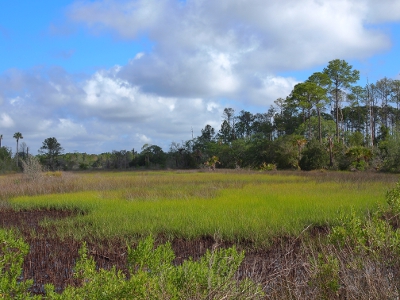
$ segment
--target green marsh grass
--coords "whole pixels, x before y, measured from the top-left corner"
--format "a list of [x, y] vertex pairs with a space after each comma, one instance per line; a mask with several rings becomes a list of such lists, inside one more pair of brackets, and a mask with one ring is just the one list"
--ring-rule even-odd
[[[297, 235], [308, 226], [331, 225], [340, 213], [353, 211], [357, 214], [364, 214], [378, 205], [384, 205], [386, 190], [393, 186], [393, 180], [321, 180], [322, 176], [299, 176], [295, 173], [223, 172], [122, 172], [120, 173], [92, 173], [75, 175], [70, 184], [73, 188], [71, 190], [60, 188], [58, 192], [38, 193], [34, 195], [10, 197], [8, 202], [16, 209], [70, 209], [84, 212], [84, 214], [58, 221], [46, 221], [47, 225], [55, 223], [59, 236], [72, 236], [78, 239], [87, 238], [103, 239], [116, 237], [123, 238], [139, 238], [151, 234], [155, 236], [162, 235], [171, 239], [175, 237], [192, 238], [203, 236], [216, 236], [223, 240], [235, 242], [248, 241], [258, 245], [266, 244], [276, 236], [289, 235]], [[61, 175], [56, 180], [63, 180]]]

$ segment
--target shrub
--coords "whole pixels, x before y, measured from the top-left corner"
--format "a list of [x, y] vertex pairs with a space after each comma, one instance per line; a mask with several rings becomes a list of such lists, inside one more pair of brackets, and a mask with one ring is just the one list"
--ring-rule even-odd
[[[153, 237], [148, 237], [134, 249], [128, 247], [128, 260], [129, 272], [128, 276], [114, 268], [110, 270], [101, 269], [97, 270], [96, 265], [92, 257], [88, 256], [88, 250], [85, 242], [79, 251], [79, 258], [76, 263], [74, 277], [81, 283], [79, 287], [68, 286], [61, 294], [55, 292], [54, 286], [50, 284], [45, 285], [46, 299], [217, 299], [261, 299], [264, 295], [259, 286], [247, 279], [240, 281], [236, 280], [235, 274], [244, 257], [244, 252], [237, 252], [235, 248], [210, 250], [198, 261], [188, 260], [178, 267], [173, 264], [175, 256], [169, 243], [155, 247]], [[29, 247], [23, 240], [16, 237], [12, 231], [0, 230], [0, 297], [7, 299], [40, 299], [40, 296], [30, 296], [28, 289], [32, 284], [32, 280], [20, 282], [20, 278], [24, 256], [28, 253]]]
[[312, 278], [311, 284], [316, 286], [319, 290], [321, 295], [321, 299], [332, 299], [338, 297], [338, 292], [340, 287], [339, 266], [339, 260], [335, 256], [331, 255], [324, 255], [320, 252], [316, 261], [312, 263], [315, 273]]
[[398, 258], [400, 254], [400, 231], [390, 223], [398, 216], [400, 199], [400, 182], [396, 187], [387, 193], [388, 208], [379, 210], [365, 218], [357, 217], [354, 212], [349, 216], [342, 216], [337, 220], [338, 225], [333, 227], [328, 237], [327, 244], [320, 245], [320, 252], [311, 259], [313, 275], [310, 282], [319, 298], [328, 299], [350, 298], [355, 299], [392, 299], [397, 297], [399, 290], [399, 277], [400, 263]]
[[300, 136], [290, 135], [279, 137], [274, 143], [274, 160], [276, 164], [279, 169], [297, 169], [298, 167], [299, 151], [297, 141], [304, 138]]
[[351, 163], [351, 167], [357, 170], [363, 171], [367, 166], [368, 168], [368, 163], [373, 156], [373, 154], [371, 150], [365, 147], [359, 146], [354, 146], [350, 148], [346, 151], [346, 156], [350, 158], [352, 162]]
[[35, 180], [39, 179], [42, 175], [42, 166], [40, 163], [39, 159], [33, 156], [29, 156], [25, 161], [23, 160], [21, 161], [23, 169], [24, 177], [30, 180]]
[[32, 285], [33, 281], [32, 280], [22, 281], [19, 280], [22, 273], [22, 266], [24, 258], [28, 253], [29, 247], [22, 239], [17, 237], [13, 231], [7, 231], [0, 228], [0, 299], [41, 299], [38, 297], [29, 296], [28, 288]]
[[263, 163], [259, 168], [261, 171], [276, 171], [277, 169], [277, 168], [276, 164], [268, 163], [268, 164], [264, 162]]
[[324, 146], [319, 143], [319, 142], [315, 140], [308, 143], [305, 150], [303, 150], [301, 159], [300, 160], [299, 165], [302, 170], [312, 170], [326, 168], [329, 162], [329, 155], [327, 151]]

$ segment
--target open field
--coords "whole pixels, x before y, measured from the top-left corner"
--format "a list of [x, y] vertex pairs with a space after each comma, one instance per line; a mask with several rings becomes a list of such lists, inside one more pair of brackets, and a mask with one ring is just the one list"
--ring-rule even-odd
[[[59, 292], [68, 285], [76, 284], [72, 276], [79, 249], [84, 240], [87, 244], [89, 252], [98, 267], [108, 269], [114, 266], [125, 272], [127, 243], [134, 244], [151, 233], [160, 244], [170, 240], [176, 256], [174, 263], [179, 264], [190, 257], [197, 259], [208, 249], [236, 245], [247, 252], [236, 278], [249, 277], [261, 285], [271, 299], [289, 299], [320, 298], [321, 292], [309, 283], [315, 281], [315, 269], [310, 262], [318, 262], [318, 252], [322, 251], [329, 258], [334, 253], [321, 246], [317, 240], [324, 237], [331, 227], [338, 224], [338, 215], [352, 215], [362, 218], [379, 206], [386, 207], [385, 193], [398, 182], [398, 176], [377, 173], [297, 172], [203, 171], [156, 172], [49, 173], [33, 182], [20, 175], [0, 176], [0, 227], [17, 227], [31, 248], [23, 267], [23, 279], [33, 278], [35, 283], [31, 291], [39, 294], [44, 293], [44, 284], [52, 282]], [[381, 282], [387, 277], [384, 273], [369, 285], [363, 285], [355, 290], [357, 295], [370, 295], [380, 292], [377, 288], [386, 286]], [[346, 275], [349, 255], [345, 254], [341, 273]], [[365, 269], [378, 267], [374, 265], [366, 265]], [[353, 273], [349, 273], [349, 279], [355, 278]]]

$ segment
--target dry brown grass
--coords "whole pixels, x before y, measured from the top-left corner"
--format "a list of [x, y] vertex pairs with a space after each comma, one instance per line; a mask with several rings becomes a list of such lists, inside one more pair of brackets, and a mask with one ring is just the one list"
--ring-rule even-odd
[[38, 176], [33, 179], [22, 174], [13, 174], [0, 177], [0, 199], [3, 203], [11, 198], [21, 196], [30, 196], [48, 194], [67, 193], [91, 190], [100, 190], [116, 188], [129, 183], [122, 181], [112, 180], [108, 177], [100, 176], [86, 176], [86, 174], [82, 174], [69, 172], [44, 172], [39, 176]]
[[343, 172], [335, 171], [318, 170], [314, 171], [297, 171], [293, 173], [299, 176], [302, 176], [314, 179], [318, 182], [332, 181], [337, 182], [353, 182], [351, 183], [379, 182], [396, 183], [400, 178], [399, 174], [385, 173], [372, 171], [356, 172]]
[[[399, 299], [400, 281], [400, 263], [397, 257], [392, 253], [385, 256], [375, 256], [364, 253], [362, 256], [349, 246], [337, 247], [326, 243], [326, 234], [319, 234], [296, 239], [279, 239], [276, 244], [266, 251], [261, 253], [248, 253], [237, 276], [241, 278], [248, 277], [261, 284], [266, 294], [266, 299], [276, 300], [289, 299], [297, 300], [312, 299]], [[338, 263], [338, 272], [329, 272], [331, 266], [328, 262], [329, 258], [334, 258]], [[329, 283], [337, 274], [338, 289], [331, 289]], [[321, 261], [327, 262], [325, 266], [321, 265]], [[393, 261], [397, 263], [387, 263]]]

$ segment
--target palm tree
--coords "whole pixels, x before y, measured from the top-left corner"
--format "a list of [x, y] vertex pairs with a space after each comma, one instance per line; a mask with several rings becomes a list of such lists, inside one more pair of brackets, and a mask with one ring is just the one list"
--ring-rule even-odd
[[1, 144], [3, 138], [3, 134], [0, 134], [0, 149], [2, 147]]
[[18, 149], [19, 139], [23, 139], [23, 137], [21, 133], [20, 132], [16, 132], [13, 136], [14, 139], [15, 137], [17, 144], [17, 150], [16, 154], [17, 160], [17, 167], [18, 165]]

